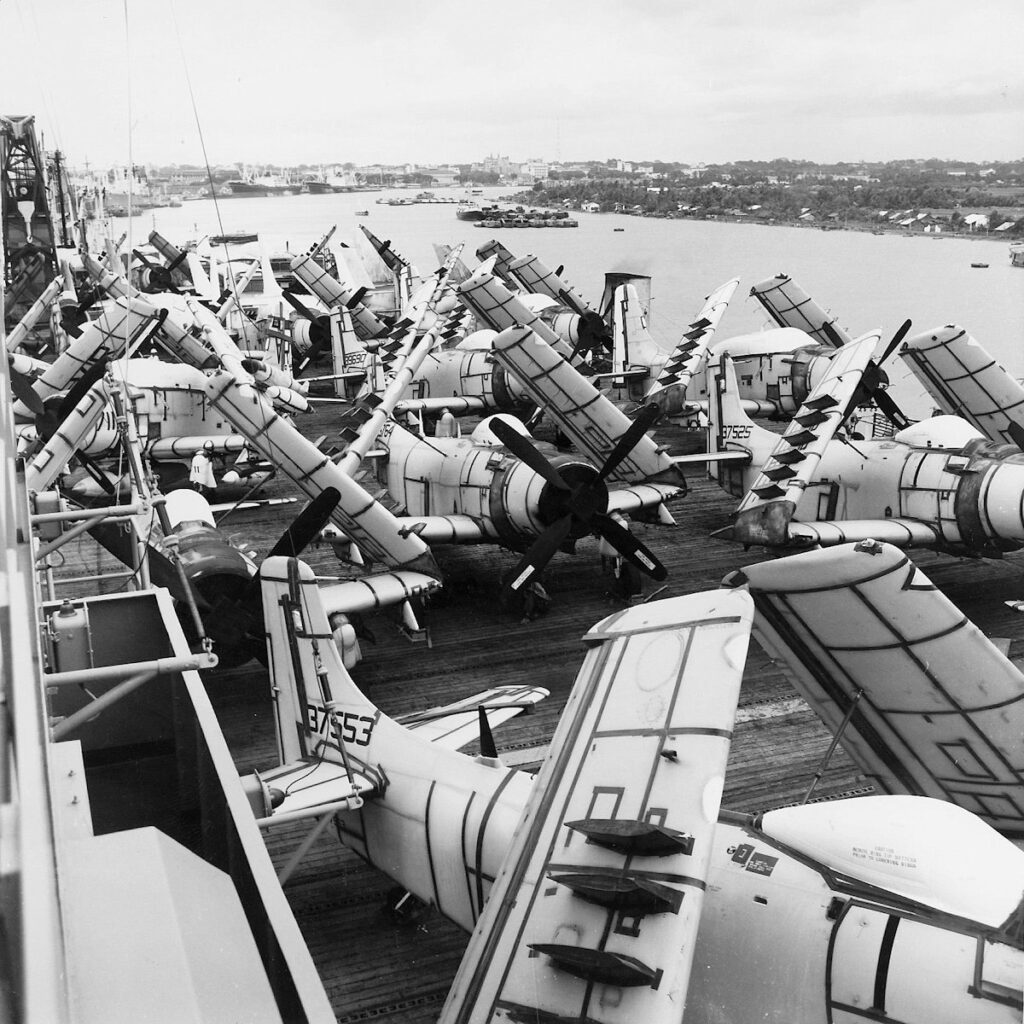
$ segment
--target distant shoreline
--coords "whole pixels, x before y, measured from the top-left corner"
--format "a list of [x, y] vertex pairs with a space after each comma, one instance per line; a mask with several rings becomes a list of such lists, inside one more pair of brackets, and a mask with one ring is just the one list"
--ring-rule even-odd
[[637, 213], [623, 210], [617, 211], [588, 211], [571, 206], [540, 202], [530, 193], [522, 193], [517, 195], [501, 197], [501, 201], [520, 203], [532, 202], [543, 208], [567, 209], [574, 213], [591, 213], [598, 216], [618, 216], [649, 220], [687, 221], [710, 223], [746, 224], [767, 227], [790, 227], [808, 230], [855, 232], [904, 237], [1000, 242], [1009, 245], [1017, 237], [984, 232], [957, 232], [949, 231], [929, 232], [908, 230], [900, 227], [873, 225], [869, 223], [841, 224], [830, 221], [808, 223], [795, 220], [770, 220], [723, 215], [709, 216], [671, 216]]

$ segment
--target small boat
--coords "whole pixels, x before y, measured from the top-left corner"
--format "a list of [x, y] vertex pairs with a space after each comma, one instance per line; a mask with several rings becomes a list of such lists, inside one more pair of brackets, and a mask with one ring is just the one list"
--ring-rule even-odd
[[616, 227], [612, 229], [615, 232], [623, 232], [625, 229], [622, 227]]
[[970, 264], [972, 268], [988, 268], [989, 264], [986, 262], [973, 262]]
[[356, 216], [368, 216], [370, 211], [366, 210], [358, 210], [353, 214]]
[[234, 232], [227, 232], [223, 234], [214, 235], [209, 238], [210, 244], [214, 246], [229, 244], [245, 244], [258, 241], [259, 237], [258, 233], [241, 230]]

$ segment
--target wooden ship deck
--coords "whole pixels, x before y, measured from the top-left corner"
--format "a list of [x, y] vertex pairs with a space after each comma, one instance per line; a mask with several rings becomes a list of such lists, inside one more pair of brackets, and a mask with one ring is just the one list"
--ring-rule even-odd
[[[414, 644], [400, 632], [398, 614], [382, 613], [367, 620], [376, 642], [363, 644], [363, 659], [352, 675], [385, 713], [395, 716], [453, 701], [497, 684], [527, 682], [550, 689], [551, 697], [495, 732], [499, 751], [507, 762], [531, 769], [540, 762], [584, 656], [580, 637], [599, 620], [622, 605], [608, 595], [611, 579], [603, 575], [595, 540], [581, 541], [576, 558], [558, 554], [544, 573], [552, 603], [547, 615], [525, 624], [501, 609], [498, 580], [516, 557], [487, 545], [440, 549], [436, 553], [445, 575], [445, 587], [425, 611], [427, 637]], [[389, 880], [341, 846], [331, 830], [322, 834], [284, 888], [316, 964], [339, 1022], [374, 1021], [414, 1024], [435, 1022], [469, 937], [426, 907], [399, 916], [388, 909]], [[723, 804], [733, 810], [753, 812], [802, 801], [832, 738], [784, 677], [752, 640], [745, 673]], [[635, 530], [668, 568], [669, 576], [657, 598], [714, 589], [729, 572], [767, 556], [708, 535], [726, 523], [735, 502], [696, 468], [689, 473], [690, 493], [669, 503], [677, 527], [634, 525]], [[1024, 596], [1021, 560], [967, 560], [921, 552], [912, 555], [937, 585], [991, 636], [1008, 637], [1010, 657], [1024, 652], [1024, 619], [1003, 602]], [[275, 763], [275, 743], [266, 672], [254, 661], [241, 668], [207, 673], [204, 679], [240, 773]], [[285, 505], [237, 512], [223, 526], [263, 556], [300, 506]], [[871, 788], [841, 750], [837, 750], [815, 791], [814, 800], [867, 793]], [[73, 542], [62, 576], [116, 567], [91, 541]], [[274, 827], [267, 839], [275, 865], [284, 865], [309, 829], [309, 824]], [[309, 549], [303, 556], [319, 574], [344, 574], [329, 546]], [[323, 407], [298, 423], [310, 437], [331, 433], [332, 409]], [[688, 438], [670, 429], [656, 435], [674, 451], [682, 450]], [[274, 480], [265, 495], [292, 494], [288, 483]], [[647, 581], [645, 597], [659, 588]]]

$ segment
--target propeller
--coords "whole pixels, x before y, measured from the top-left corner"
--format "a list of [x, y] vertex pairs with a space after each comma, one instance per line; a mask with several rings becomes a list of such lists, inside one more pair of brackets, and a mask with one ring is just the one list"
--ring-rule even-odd
[[[207, 634], [217, 643], [217, 652], [222, 664], [230, 665], [251, 656], [261, 659], [265, 658], [265, 639], [261, 585], [258, 573], [244, 581], [212, 577], [198, 583], [198, 588], [210, 607], [212, 614], [203, 617]], [[268, 553], [267, 557], [282, 556], [297, 557], [322, 531], [340, 500], [340, 494], [336, 488], [327, 488], [306, 504]]]
[[579, 320], [577, 328], [577, 339], [568, 360], [571, 364], [581, 352], [591, 352], [598, 355], [611, 351], [613, 347], [614, 341], [604, 321], [600, 315], [590, 310], [579, 311]]
[[9, 355], [9, 373], [12, 391], [15, 398], [27, 406], [34, 416], [41, 416], [45, 411], [45, 406], [38, 394], [33, 390], [31, 379], [26, 375], [15, 369], [11, 358]]
[[60, 309], [61, 328], [71, 337], [75, 338], [81, 335], [81, 326], [87, 321], [86, 311], [104, 296], [104, 290], [97, 285], [93, 286], [81, 285], [78, 290], [79, 300], [77, 305]]
[[180, 295], [179, 289], [173, 284], [172, 270], [183, 260], [185, 253], [178, 257], [169, 267], [152, 261], [144, 254], [137, 249], [132, 249], [132, 255], [142, 262], [143, 266], [140, 270], [139, 277], [140, 290], [149, 293], [155, 293], [172, 292]]
[[667, 571], [653, 553], [607, 513], [608, 493], [606, 481], [659, 416], [660, 410], [653, 403], [643, 407], [596, 472], [584, 466], [569, 466], [570, 481], [525, 437], [500, 418], [495, 418], [488, 427], [510, 452], [537, 472], [552, 486], [541, 498], [541, 516], [550, 522], [508, 576], [505, 585], [509, 591], [518, 592], [543, 569], [566, 540], [592, 533], [602, 537], [625, 559], [646, 575], [660, 581], [667, 576]]
[[282, 290], [282, 296], [300, 316], [309, 321], [309, 332], [310, 347], [301, 358], [293, 357], [293, 374], [298, 374], [309, 364], [315, 360], [331, 343], [331, 332], [330, 319], [328, 315], [314, 313], [288, 288]]
[[[66, 393], [49, 397], [43, 400], [29, 387], [35, 399], [35, 404], [31, 403], [27, 396], [18, 395], [35, 413], [35, 424], [39, 446], [45, 444], [95, 384], [103, 377], [107, 370], [107, 360], [101, 359], [93, 362]], [[77, 456], [81, 461], [83, 453], [77, 452]], [[12, 386], [15, 379], [12, 372]]]
[[[899, 431], [905, 428], [913, 422], [905, 415], [885, 389], [889, 383], [889, 379], [883, 367], [907, 335], [912, 325], [912, 320], [906, 319], [892, 337], [886, 347], [880, 359], [869, 361], [859, 386], [851, 397], [843, 417], [844, 421], [855, 408], [870, 399]], [[830, 323], [825, 322], [822, 326], [825, 333], [836, 348], [841, 348], [843, 344], [842, 340]]]

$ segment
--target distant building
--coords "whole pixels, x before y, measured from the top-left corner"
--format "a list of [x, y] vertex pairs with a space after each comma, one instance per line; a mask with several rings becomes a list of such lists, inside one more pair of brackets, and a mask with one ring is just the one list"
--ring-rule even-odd
[[519, 170], [519, 177], [521, 181], [532, 182], [545, 180], [548, 176], [549, 170], [549, 165], [545, 162], [537, 160], [529, 160], [520, 165]]

